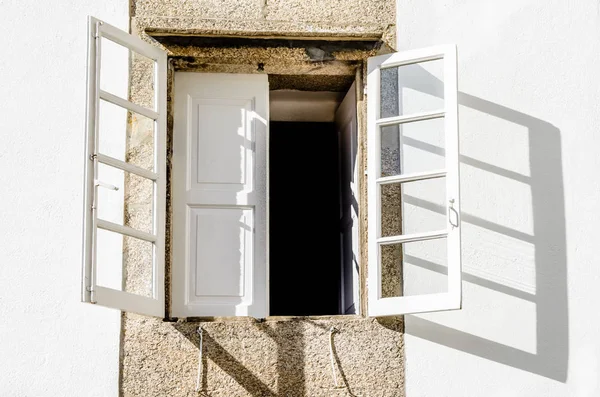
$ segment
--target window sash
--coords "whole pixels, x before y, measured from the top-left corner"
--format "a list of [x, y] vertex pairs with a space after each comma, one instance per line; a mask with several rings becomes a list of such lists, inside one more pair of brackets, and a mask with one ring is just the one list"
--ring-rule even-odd
[[[86, 131], [84, 183], [83, 271], [82, 284], [82, 301], [152, 316], [164, 317], [164, 278], [166, 190], [166, 114], [167, 58], [166, 52], [93, 17], [88, 18], [88, 64], [86, 118]], [[153, 298], [146, 297], [97, 285], [96, 237], [99, 228], [153, 243]], [[98, 218], [95, 202], [98, 194], [99, 183], [97, 176], [99, 162], [150, 180], [155, 184], [153, 202], [153, 233], [146, 233], [127, 226], [118, 225]], [[154, 120], [154, 171], [149, 171], [98, 152], [99, 144], [99, 108], [100, 98], [124, 109], [135, 112]], [[154, 109], [149, 109], [104, 91], [100, 90], [101, 40], [102, 36], [134, 52], [154, 60]]]
[[[370, 316], [386, 316], [456, 309], [460, 309], [462, 296], [461, 285], [460, 217], [458, 123], [457, 80], [457, 68], [456, 45], [445, 45], [384, 55], [369, 59], [367, 84], [368, 158], [368, 228], [369, 232], [368, 247], [368, 311]], [[444, 293], [381, 298], [382, 285], [380, 248], [383, 245], [431, 240], [434, 239], [447, 239], [448, 292]], [[430, 232], [381, 237], [381, 186], [387, 184], [420, 181], [436, 178], [446, 178], [447, 223], [445, 229]], [[444, 118], [445, 140], [445, 168], [424, 172], [381, 177], [381, 127], [438, 118]], [[444, 60], [444, 108], [438, 110], [384, 118], [380, 118], [381, 100], [381, 69], [392, 68], [440, 59]]]

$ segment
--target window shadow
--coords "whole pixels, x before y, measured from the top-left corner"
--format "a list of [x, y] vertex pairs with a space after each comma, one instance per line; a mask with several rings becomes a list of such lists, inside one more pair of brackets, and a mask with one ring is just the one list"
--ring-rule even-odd
[[[305, 395], [304, 351], [305, 345], [302, 323], [298, 321], [284, 321], [275, 323], [259, 322], [252, 322], [257, 331], [264, 334], [274, 341], [277, 349], [276, 356], [276, 391], [256, 376], [245, 363], [241, 362], [223, 347], [211, 333], [210, 326], [222, 327], [223, 323], [209, 323], [203, 329], [203, 372], [201, 376], [201, 396], [210, 396], [211, 390], [209, 379], [207, 360], [211, 361], [251, 395], [263, 397], [275, 396], [298, 397]], [[184, 322], [182, 323], [174, 323], [173, 327], [182, 334], [195, 346], [199, 346], [198, 326], [203, 326], [203, 322]], [[244, 322], [236, 325], [247, 327], [248, 323]], [[255, 365], [260, 358], [255, 357], [252, 361]], [[235, 321], [231, 326], [236, 327]]]
[[[269, 397], [279, 396], [273, 390], [247, 368], [245, 364], [239, 361], [213, 338], [210, 331], [203, 329], [203, 372], [201, 375], [201, 381], [202, 387], [199, 396], [210, 396], [210, 386], [208, 383], [208, 369], [207, 360], [210, 360], [242, 387], [252, 396]], [[197, 322], [188, 322], [186, 323], [176, 323], [172, 326], [182, 334], [195, 346], [199, 347], [199, 337], [197, 332], [198, 328], [203, 323]]]
[[277, 396], [305, 396], [305, 383], [304, 352], [305, 344], [303, 332], [299, 322], [295, 321], [276, 322], [271, 325], [267, 324], [261, 326], [261, 330], [265, 332], [275, 343], [277, 347]]
[[[552, 124], [529, 115], [463, 92], [458, 92], [459, 105], [524, 127], [527, 131], [530, 175], [525, 175], [463, 155], [460, 156], [461, 166], [467, 165], [488, 173], [508, 178], [530, 186], [533, 234], [527, 233], [463, 212], [462, 216], [463, 224], [471, 224], [530, 244], [534, 247], [535, 292], [524, 291], [469, 272], [469, 263], [463, 259], [463, 281], [470, 283], [535, 304], [536, 351], [532, 353], [412, 315], [406, 317], [406, 333], [448, 347], [562, 382], [567, 381], [569, 343], [565, 209], [562, 167], [560, 130]], [[439, 97], [444, 83], [418, 65], [411, 72], [411, 77], [402, 87]], [[405, 139], [404, 144], [442, 155], [444, 149], [416, 140]], [[407, 196], [406, 201], [438, 213], [446, 210], [435, 204]], [[440, 273], [445, 273], [447, 269], [436, 264], [415, 258], [410, 258], [415, 265]], [[481, 134], [489, 134], [482, 125]], [[464, 301], [464, 307], [468, 307], [469, 301]], [[463, 235], [463, 251], [465, 241]]]

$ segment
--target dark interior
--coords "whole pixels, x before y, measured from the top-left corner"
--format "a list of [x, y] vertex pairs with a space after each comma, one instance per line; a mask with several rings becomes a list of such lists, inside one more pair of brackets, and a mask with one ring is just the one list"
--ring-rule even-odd
[[269, 196], [270, 226], [270, 316], [282, 315], [297, 316], [342, 314], [340, 306], [341, 274], [340, 203], [340, 180], [338, 163], [338, 139], [334, 123], [300, 122], [271, 122], [269, 143], [270, 169]]

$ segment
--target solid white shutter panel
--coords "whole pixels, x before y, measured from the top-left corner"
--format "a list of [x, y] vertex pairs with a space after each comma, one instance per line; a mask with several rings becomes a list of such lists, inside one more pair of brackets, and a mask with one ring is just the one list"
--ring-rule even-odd
[[[82, 297], [83, 301], [131, 312], [160, 317], [164, 317], [164, 271], [166, 176], [166, 88], [167, 60], [166, 52], [95, 18], [89, 17], [86, 144], [85, 153], [84, 231]], [[147, 81], [151, 91], [147, 103], [132, 100], [129, 96], [130, 88], [128, 81], [132, 62], [147, 62]]]
[[173, 201], [173, 291], [172, 314], [179, 317], [202, 316], [251, 316], [263, 319], [267, 315], [266, 238], [266, 145], [268, 123], [268, 81], [265, 75], [221, 74], [177, 72], [175, 76], [175, 93], [174, 138], [172, 183]]
[[[461, 270], [457, 76], [456, 46], [448, 45], [371, 57], [368, 62], [367, 97], [368, 151], [368, 311], [370, 316], [384, 316], [457, 309], [461, 308]], [[385, 267], [400, 267], [397, 281], [401, 291], [387, 292], [383, 274], [391, 275]], [[425, 290], [414, 293], [410, 288], [429, 277], [434, 281], [424, 282]], [[440, 273], [446, 278], [441, 281]]]

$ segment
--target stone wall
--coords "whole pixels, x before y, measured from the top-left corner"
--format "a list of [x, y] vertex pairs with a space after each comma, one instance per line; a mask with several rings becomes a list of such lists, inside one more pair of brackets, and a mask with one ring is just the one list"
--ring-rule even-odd
[[[166, 321], [125, 313], [122, 320], [121, 391], [123, 396], [391, 396], [404, 396], [403, 322], [401, 318], [377, 319], [360, 316], [343, 316], [304, 318], [269, 318], [263, 321], [246, 318], [228, 318], [198, 321], [186, 320]], [[280, 74], [317, 74], [334, 77], [354, 75], [364, 76], [363, 61], [379, 49], [338, 51], [330, 54], [334, 60], [316, 61], [305, 49], [285, 47], [259, 48], [221, 48], [201, 46], [192, 43], [156, 42], [151, 36], [193, 34], [200, 35], [275, 36], [316, 36], [341, 39], [380, 40], [393, 47], [394, 2], [389, 0], [355, 1], [159, 1], [141, 0], [132, 4], [132, 30], [144, 39], [165, 47], [171, 56], [170, 71], [182, 70]], [[361, 312], [366, 313], [366, 180], [361, 180], [361, 291]], [[129, 95], [142, 103], [151, 93], [146, 82], [147, 66], [134, 60], [132, 67], [132, 90]], [[128, 277], [132, 290], [143, 272], [145, 259], [131, 248]], [[365, 164], [364, 96], [359, 96], [359, 164]], [[198, 365], [199, 341], [197, 331], [200, 326], [203, 331], [203, 354], [202, 393], [194, 392]], [[334, 335], [336, 372], [340, 387], [334, 388], [329, 351], [329, 332], [333, 325], [338, 330]], [[139, 192], [132, 191], [127, 209], [133, 215], [128, 218], [135, 223], [134, 213], [140, 209]], [[148, 136], [147, 126], [131, 123], [130, 138]], [[169, 284], [170, 262], [167, 258], [167, 308], [169, 304]], [[147, 150], [130, 151], [130, 156], [147, 156]], [[167, 253], [169, 252], [170, 224], [167, 220]], [[173, 123], [171, 111], [169, 115], [169, 143]], [[257, 70], [257, 63], [264, 63], [264, 70]], [[169, 93], [169, 110], [173, 106]], [[392, 288], [398, 290], [398, 279]]]

